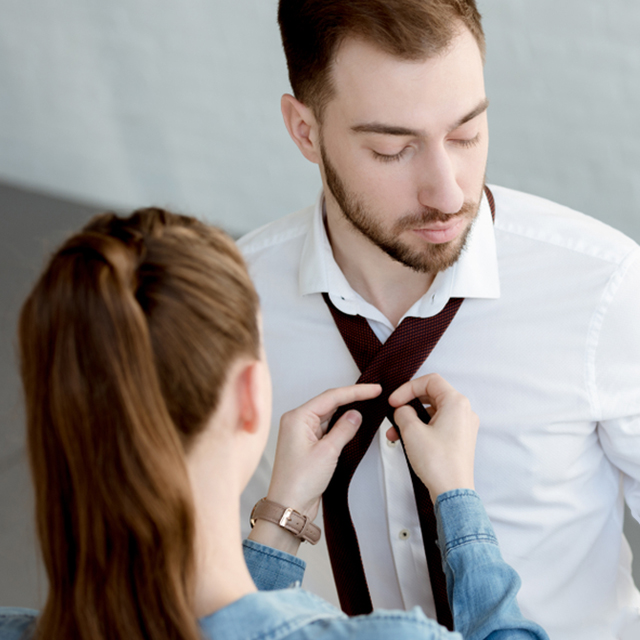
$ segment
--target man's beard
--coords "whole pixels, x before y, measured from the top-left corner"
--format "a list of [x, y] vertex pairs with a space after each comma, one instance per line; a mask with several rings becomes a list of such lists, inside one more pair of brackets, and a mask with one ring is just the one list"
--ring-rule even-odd
[[[346, 187], [328, 158], [323, 143], [320, 147], [327, 185], [347, 220], [370, 241], [393, 259], [418, 272], [434, 274], [447, 269], [456, 263], [465, 248], [474, 219], [478, 213], [480, 198], [475, 202], [465, 202], [457, 214], [446, 214], [438, 210], [426, 207], [420, 212], [403, 216], [387, 231], [367, 213], [365, 207], [354, 194], [348, 192]], [[437, 222], [448, 222], [455, 218], [464, 218], [468, 220], [465, 230], [456, 238], [449, 242], [437, 244], [427, 243], [422, 250], [413, 249], [397, 239], [403, 231], [418, 229]]]

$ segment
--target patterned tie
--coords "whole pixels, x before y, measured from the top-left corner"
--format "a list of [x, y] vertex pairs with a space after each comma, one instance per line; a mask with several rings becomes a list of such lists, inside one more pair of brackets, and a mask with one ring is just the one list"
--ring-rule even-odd
[[[332, 479], [323, 497], [324, 528], [334, 576], [342, 609], [349, 615], [368, 614], [373, 608], [363, 568], [357, 537], [348, 507], [348, 489], [354, 474], [385, 417], [393, 423], [393, 408], [387, 403], [391, 393], [414, 376], [446, 330], [463, 302], [462, 298], [452, 298], [440, 313], [430, 318], [407, 317], [402, 321], [384, 344], [380, 343], [364, 317], [344, 314], [333, 305], [325, 292], [323, 297], [345, 342], [361, 373], [357, 383], [381, 383], [383, 390], [378, 398], [341, 407], [332, 418], [329, 428], [349, 409], [354, 408], [362, 413], [363, 423], [353, 440], [345, 446]], [[436, 541], [437, 531], [432, 502], [428, 491], [409, 464], [438, 622], [453, 630], [453, 621], [447, 597], [446, 582]], [[429, 422], [429, 415], [417, 399], [411, 403], [424, 423]], [[492, 214], [495, 219], [495, 207], [492, 193], [485, 187]]]

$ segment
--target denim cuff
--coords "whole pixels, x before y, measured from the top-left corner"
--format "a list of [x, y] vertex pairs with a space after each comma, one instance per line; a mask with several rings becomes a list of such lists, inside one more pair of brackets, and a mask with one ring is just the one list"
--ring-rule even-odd
[[455, 489], [455, 490], [443, 493], [437, 498], [435, 506], [435, 513], [437, 521], [438, 543], [444, 559], [455, 548], [468, 543], [477, 542], [484, 542], [498, 545], [497, 539], [484, 507], [477, 493], [469, 489]]
[[306, 563], [295, 556], [271, 547], [246, 539], [243, 543], [243, 550], [246, 564], [256, 585], [259, 590], [266, 590], [283, 589], [295, 585], [299, 586], [304, 574]]

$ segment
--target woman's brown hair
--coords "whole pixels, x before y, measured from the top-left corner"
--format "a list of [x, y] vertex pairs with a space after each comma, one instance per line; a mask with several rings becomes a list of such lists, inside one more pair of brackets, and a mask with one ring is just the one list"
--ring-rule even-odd
[[192, 604], [194, 512], [183, 452], [214, 410], [230, 364], [240, 355], [259, 356], [258, 301], [241, 256], [232, 240], [222, 232], [190, 218], [148, 208], [123, 219], [113, 214], [99, 215], [54, 254], [23, 307], [19, 325], [21, 368], [26, 403], [28, 448], [35, 487], [37, 531], [49, 580], [49, 596], [37, 624], [38, 639], [90, 640], [195, 639], [200, 637]]

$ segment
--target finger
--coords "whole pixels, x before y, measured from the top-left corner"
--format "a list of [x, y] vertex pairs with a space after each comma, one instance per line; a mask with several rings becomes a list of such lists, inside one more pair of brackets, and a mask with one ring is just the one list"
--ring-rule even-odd
[[385, 435], [386, 435], [387, 440], [391, 442], [395, 442], [399, 440], [400, 438], [399, 434], [396, 428], [392, 426], [387, 431]]
[[328, 390], [312, 399], [300, 407], [300, 409], [314, 414], [322, 421], [327, 420], [336, 409], [340, 406], [354, 402], [371, 399], [379, 395], [382, 389], [381, 385], [377, 384], [359, 384], [345, 387], [341, 387]]
[[389, 402], [391, 406], [398, 407], [409, 402], [417, 397], [424, 404], [431, 404], [437, 409], [440, 404], [449, 396], [453, 394], [458, 394], [454, 387], [447, 382], [438, 374], [428, 374], [412, 380], [411, 380], [401, 386], [393, 392], [389, 398]]
[[325, 435], [322, 440], [325, 445], [333, 446], [338, 456], [347, 443], [350, 442], [357, 432], [362, 423], [362, 416], [357, 410], [349, 410], [342, 416], [338, 420], [330, 432]]
[[389, 397], [389, 405], [397, 407], [408, 403], [417, 397], [423, 404], [431, 401], [426, 394], [428, 376], [422, 376], [422, 377], [408, 381], [396, 389]]
[[409, 405], [404, 405], [394, 411], [394, 420], [405, 444], [408, 454], [410, 454], [415, 443], [418, 442], [424, 446], [432, 434], [432, 428], [426, 423], [421, 420], [414, 409]]
[[402, 432], [410, 426], [416, 424], [425, 425], [419, 418], [414, 408], [409, 405], [404, 405], [395, 410], [394, 415], [394, 420], [401, 432]]

